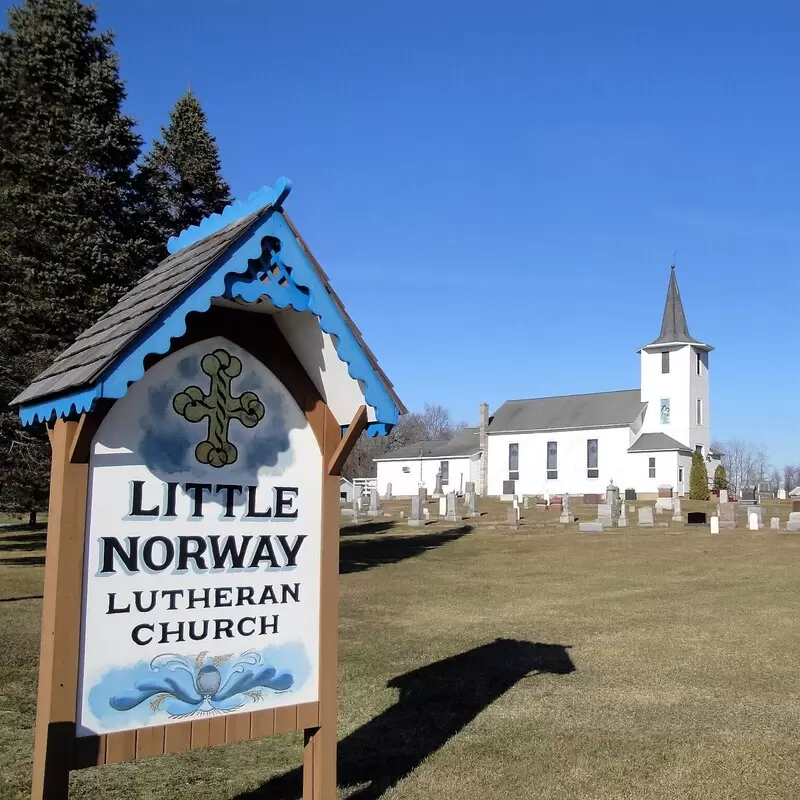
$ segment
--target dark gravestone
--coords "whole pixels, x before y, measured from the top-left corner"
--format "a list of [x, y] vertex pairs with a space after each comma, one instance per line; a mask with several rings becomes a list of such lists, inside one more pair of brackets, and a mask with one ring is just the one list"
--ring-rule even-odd
[[507, 480], [502, 482], [502, 491], [503, 495], [511, 495], [515, 494], [515, 481], [511, 480]]
[[686, 525], [707, 525], [707, 516], [705, 512], [688, 512]]
[[583, 494], [583, 504], [587, 506], [595, 506], [599, 505], [604, 498], [599, 494]]
[[792, 503], [792, 511], [795, 512], [800, 512], [800, 500], [793, 500]]
[[637, 501], [637, 492], [633, 489], [625, 489], [625, 501]]
[[754, 505], [756, 502], [756, 492], [755, 488], [751, 487], [746, 487], [741, 490], [741, 503], [748, 505]]

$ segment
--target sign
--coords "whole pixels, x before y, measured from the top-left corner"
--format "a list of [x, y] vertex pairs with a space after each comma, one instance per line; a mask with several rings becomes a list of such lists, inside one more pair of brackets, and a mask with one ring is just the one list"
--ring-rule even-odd
[[95, 434], [90, 452], [77, 729], [78, 737], [313, 702], [319, 699], [321, 505], [323, 469], [319, 443], [292, 395], [261, 362], [225, 338], [215, 337], [186, 346], [157, 363], [112, 407]]

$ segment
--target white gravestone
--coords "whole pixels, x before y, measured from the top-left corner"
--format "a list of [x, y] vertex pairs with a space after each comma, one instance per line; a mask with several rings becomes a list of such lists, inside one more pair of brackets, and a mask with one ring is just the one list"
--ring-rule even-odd
[[750, 513], [748, 516], [748, 527], [750, 531], [759, 530], [760, 527], [758, 515], [754, 513]]
[[447, 512], [447, 496], [441, 496], [438, 501], [438, 513], [440, 517], [444, 517]]
[[710, 517], [710, 534], [719, 534], [720, 530], [719, 517], [715, 515]]

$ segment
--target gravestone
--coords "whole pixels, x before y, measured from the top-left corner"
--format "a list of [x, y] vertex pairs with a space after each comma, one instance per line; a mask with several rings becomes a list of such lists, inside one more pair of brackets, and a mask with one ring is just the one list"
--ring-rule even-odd
[[428, 506], [426, 506], [428, 505], [424, 506], [422, 510], [423, 514], [423, 518], [426, 523], [430, 521], [430, 510]]
[[583, 494], [583, 504], [586, 506], [597, 506], [602, 502], [601, 495], [597, 494], [588, 494]]
[[434, 490], [433, 495], [433, 499], [437, 499], [443, 494], [442, 483], [442, 474], [440, 469], [436, 474], [436, 481]]
[[705, 526], [707, 523], [707, 516], [705, 512], [688, 512], [687, 517], [687, 526]]
[[551, 498], [550, 503], [550, 508], [560, 513], [563, 505], [563, 499], [561, 495]]
[[610, 504], [604, 503], [597, 506], [597, 522], [608, 528], [616, 526], [616, 509]]
[[625, 501], [637, 501], [637, 494], [635, 490], [631, 488], [625, 489]]
[[447, 512], [447, 496], [441, 496], [438, 501], [438, 513], [440, 517], [444, 517]]
[[638, 525], [641, 527], [653, 527], [654, 525], [653, 509], [649, 506], [648, 506], [638, 508]]
[[793, 500], [792, 503], [792, 511], [795, 512], [800, 512], [800, 500]]
[[719, 503], [729, 503], [729, 498], [727, 489], [720, 489], [719, 494]]
[[780, 530], [780, 518], [778, 517], [772, 517], [770, 520], [770, 528], [773, 530]]
[[734, 504], [729, 503], [725, 504], [720, 504], [718, 507], [718, 511], [719, 525], [721, 529], [733, 529], [737, 527], [736, 508]]
[[759, 506], [747, 506], [746, 509], [748, 523], [750, 515], [754, 515], [756, 516], [759, 528], [764, 528], [764, 511], [763, 507]]
[[662, 515], [664, 511], [663, 507], [659, 505], [654, 505], [654, 510], [657, 515]]
[[468, 511], [469, 518], [480, 517], [480, 512], [476, 508], [476, 496], [475, 492], [471, 492], [469, 496]]
[[611, 509], [618, 507], [620, 502], [620, 497], [619, 488], [613, 484], [613, 479], [612, 479], [606, 489], [605, 502], [613, 508]]
[[368, 512], [370, 504], [370, 497], [368, 494], [362, 493], [359, 497], [360, 506], [362, 511]]
[[681, 501], [680, 497], [674, 497], [673, 500], [673, 511], [672, 522], [683, 522], [684, 518], [681, 512]]
[[427, 488], [423, 486], [418, 488], [418, 495], [420, 503], [420, 507], [421, 507], [428, 502]]
[[786, 530], [789, 531], [800, 531], [800, 511], [792, 511], [789, 515], [789, 519], [787, 523]]
[[523, 507], [525, 510], [529, 509], [530, 505], [530, 500], [529, 496], [525, 495], [523, 499]]
[[511, 480], [506, 480], [502, 482], [502, 493], [501, 500], [506, 501], [510, 501], [513, 497], [515, 493], [515, 481]]
[[583, 522], [579, 524], [579, 532], [586, 533], [597, 533], [602, 534], [604, 531], [604, 527], [602, 523], [598, 522]]
[[617, 520], [617, 526], [621, 528], [627, 527], [629, 523], [628, 518], [628, 511], [626, 503], [622, 503], [619, 517]]
[[507, 512], [506, 521], [508, 526], [516, 531], [518, 528], [518, 519], [517, 510], [512, 507], [508, 507]]
[[449, 521], [460, 521], [461, 517], [457, 509], [457, 500], [455, 491], [452, 491], [446, 495], [446, 519]]
[[570, 498], [569, 494], [564, 494], [561, 514], [559, 520], [562, 523], [570, 523], [572, 520], [571, 515], [570, 502]]
[[467, 481], [465, 484], [465, 495], [471, 494], [475, 494], [475, 483], [471, 481]]
[[375, 517], [382, 514], [382, 509], [380, 503], [379, 491], [374, 488], [370, 490], [368, 516]]
[[673, 487], [667, 484], [663, 484], [658, 487], [658, 497], [656, 501], [656, 507], [670, 511], [673, 509]]
[[756, 496], [756, 489], [753, 487], [746, 487], [741, 490], [741, 497], [740, 502], [745, 505], [755, 505], [757, 501]]
[[783, 488], [778, 490], [777, 497], [778, 500], [784, 500], [784, 502], [787, 498], [787, 492], [785, 488]]
[[352, 509], [353, 523], [360, 523], [360, 503], [359, 498], [354, 498], [352, 502]]
[[759, 519], [756, 514], [750, 513], [748, 516], [748, 529], [751, 531], [755, 531], [759, 530], [760, 526]]
[[385, 500], [391, 500], [393, 499], [392, 490], [392, 483], [390, 482], [388, 483], [387, 483], [385, 495]]
[[714, 515], [710, 519], [710, 533], [715, 535], [719, 534], [720, 530], [720, 520], [718, 516]]
[[422, 505], [419, 494], [416, 496], [412, 496], [411, 501], [411, 508], [408, 523], [409, 526], [416, 526], [420, 527], [425, 525], [425, 520], [422, 513]]

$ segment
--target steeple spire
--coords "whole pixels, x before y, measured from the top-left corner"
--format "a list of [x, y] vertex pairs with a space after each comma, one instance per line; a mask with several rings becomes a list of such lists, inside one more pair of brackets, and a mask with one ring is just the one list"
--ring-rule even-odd
[[689, 332], [685, 313], [681, 299], [675, 271], [675, 265], [672, 265], [663, 315], [660, 334], [657, 339], [650, 343], [647, 347], [676, 343], [682, 343], [699, 345], [708, 347], [691, 336]]

